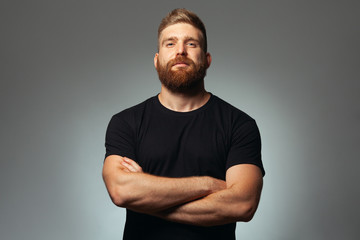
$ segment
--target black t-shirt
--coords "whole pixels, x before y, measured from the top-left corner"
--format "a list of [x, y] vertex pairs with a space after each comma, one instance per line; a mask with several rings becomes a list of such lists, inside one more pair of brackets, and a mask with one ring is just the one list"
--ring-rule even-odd
[[[232, 166], [239, 164], [253, 164], [259, 167], [264, 175], [265, 173], [261, 158], [261, 144], [260, 135], [255, 121], [248, 115], [215, 96], [211, 95], [209, 101], [201, 108], [188, 112], [176, 112], [168, 109], [160, 103], [157, 96], [151, 98], [138, 105], [125, 110], [113, 116], [109, 124], [106, 135], [106, 156], [113, 155], [126, 156], [136, 161], [142, 168], [144, 172], [158, 176], [175, 177], [200, 176], [211, 176], [225, 181], [226, 170]], [[127, 210], [127, 217], [124, 234], [124, 239], [225, 239], [235, 239], [235, 223], [212, 227], [200, 227], [170, 222], [156, 217]]]

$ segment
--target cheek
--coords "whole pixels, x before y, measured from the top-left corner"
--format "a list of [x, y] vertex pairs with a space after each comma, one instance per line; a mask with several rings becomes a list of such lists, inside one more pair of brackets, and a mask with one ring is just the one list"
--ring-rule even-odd
[[193, 57], [194, 61], [196, 61], [197, 63], [204, 62], [202, 61], [206, 60], [206, 55], [201, 52], [195, 52], [197, 53], [193, 53]]
[[158, 58], [157, 61], [157, 70], [160, 68], [164, 70], [168, 67], [167, 66], [168, 62], [163, 58]]
[[161, 55], [159, 55], [156, 60], [157, 67], [159, 67], [160, 64], [162, 64], [162, 60], [160, 56]]
[[159, 62], [160, 66], [164, 67], [163, 68], [167, 66], [167, 61], [163, 60], [165, 59], [160, 59]]
[[158, 63], [162, 64], [163, 66], [169, 61], [169, 57], [167, 55], [163, 54], [161, 55], [159, 55], [158, 58]]
[[206, 62], [206, 58], [204, 58], [204, 57], [200, 55], [201, 56], [199, 56], [195, 59], [194, 60], [194, 61], [196, 65], [203, 64], [204, 62], [205, 60]]

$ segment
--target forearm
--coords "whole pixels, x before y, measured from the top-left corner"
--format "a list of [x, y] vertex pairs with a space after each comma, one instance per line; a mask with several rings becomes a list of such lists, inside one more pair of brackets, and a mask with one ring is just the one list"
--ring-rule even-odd
[[203, 198], [177, 206], [173, 208], [164, 211], [158, 212], [154, 215], [165, 219], [171, 221], [187, 224], [205, 226], [223, 225], [224, 224], [240, 221], [250, 221], [256, 210], [258, 204], [258, 200], [251, 198], [244, 198], [240, 197], [235, 193], [234, 195], [235, 190], [230, 188], [209, 195]]
[[179, 206], [159, 212], [154, 215], [170, 221], [193, 225], [206, 226], [211, 226], [220, 225], [240, 221], [246, 222], [251, 220], [256, 210], [259, 201], [235, 199], [231, 189], [226, 189], [207, 196], [207, 197], [183, 204]]
[[138, 212], [149, 213], [160, 211], [203, 197], [213, 192], [214, 179], [207, 177], [170, 178], [155, 176], [143, 173], [132, 173], [120, 178], [117, 186], [121, 192], [120, 201], [118, 205]]
[[158, 212], [156, 216], [172, 221], [189, 224], [205, 226], [220, 225], [233, 222], [242, 221], [250, 221], [255, 213], [260, 199], [263, 182], [261, 171], [258, 167], [250, 164], [245, 164], [243, 165], [237, 165], [232, 167], [227, 170], [227, 188], [202, 198], [173, 208], [166, 211]]
[[133, 164], [128, 165], [120, 156], [115, 157], [105, 160], [103, 175], [106, 186], [113, 201], [117, 206], [124, 207], [135, 211], [149, 214], [167, 209], [205, 196], [225, 188], [225, 182], [211, 177], [198, 177], [174, 178], [160, 177], [148, 174], [142, 172], [141, 168], [131, 160], [125, 160]]

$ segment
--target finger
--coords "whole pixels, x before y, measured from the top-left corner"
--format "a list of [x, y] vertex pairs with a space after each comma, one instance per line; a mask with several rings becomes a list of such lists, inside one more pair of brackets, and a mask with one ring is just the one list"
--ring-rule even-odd
[[121, 163], [123, 166], [124, 167], [130, 172], [137, 172], [137, 169], [130, 164], [124, 161]]
[[120, 163], [122, 165], [119, 166], [121, 170], [126, 172], [130, 172], [131, 171]]
[[123, 160], [130, 164], [137, 164], [135, 161], [127, 157], [123, 157]]
[[126, 157], [124, 157], [124, 161], [130, 165], [138, 172], [142, 172], [142, 169], [140, 165], [131, 159], [130, 159]]
[[118, 165], [119, 169], [126, 172], [130, 172], [128, 168], [122, 164], [124, 161], [123, 157], [118, 158], [116, 160], [118, 161]]

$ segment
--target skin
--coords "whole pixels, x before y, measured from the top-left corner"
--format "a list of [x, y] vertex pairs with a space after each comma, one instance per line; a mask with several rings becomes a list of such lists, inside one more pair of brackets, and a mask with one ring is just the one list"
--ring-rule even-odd
[[[244, 221], [246, 222], [251, 220], [257, 208], [262, 187], [262, 173], [258, 167], [250, 164], [243, 164], [239, 165], [236, 165], [228, 169], [226, 175], [226, 187], [210, 194], [205, 197], [201, 198], [158, 212], [152, 212], [151, 214], [165, 219], [181, 223], [205, 226], [219, 225], [239, 221]], [[124, 169], [130, 173], [142, 173], [141, 167], [134, 161], [128, 158], [124, 158], [120, 163]]]
[[133, 210], [134, 211], [155, 215], [157, 213], [190, 201], [201, 198], [210, 194], [226, 188], [226, 183], [221, 180], [206, 176], [202, 177], [171, 178], [161, 177], [143, 173], [141, 167], [132, 160], [128, 158], [115, 155], [111, 155], [106, 158], [103, 169], [103, 176], [106, 186], [111, 198], [115, 205]]
[[[151, 175], [143, 172], [140, 166], [134, 161], [125, 156], [111, 155], [106, 158], [103, 168], [103, 178], [112, 201], [118, 206], [159, 217], [171, 221], [195, 225], [206, 226], [220, 225], [240, 221], [250, 221], [255, 213], [259, 202], [263, 183], [261, 170], [256, 165], [246, 164], [241, 164], [230, 167], [226, 173], [226, 181], [219, 180], [208, 176], [179, 178], [168, 178]], [[211, 63], [211, 55], [203, 51], [201, 47], [202, 33], [190, 24], [178, 23], [164, 29], [160, 36], [159, 43], [159, 52], [155, 54], [154, 63], [156, 69], [158, 62], [163, 65], [180, 54], [189, 58], [197, 64], [206, 60], [208, 68]], [[204, 105], [210, 97], [210, 93], [206, 92], [203, 83], [196, 89], [192, 89], [187, 92], [177, 93], [171, 92], [162, 85], [159, 100], [164, 106], [172, 110], [182, 112], [194, 110]], [[180, 63], [171, 67], [175, 71], [180, 68], [189, 68], [186, 64]]]
[[[179, 23], [167, 27], [162, 32], [159, 39], [159, 52], [155, 54], [154, 61], [155, 68], [157, 68], [158, 60], [160, 64], [165, 65], [169, 60], [173, 59], [178, 55], [182, 55], [192, 60], [196, 64], [206, 60], [207, 68], [210, 66], [212, 59], [210, 53], [204, 53], [201, 47], [202, 33], [196, 28], [189, 24]], [[198, 108], [205, 104], [210, 99], [210, 94], [205, 91], [203, 82], [198, 89], [193, 89], [187, 92], [177, 93], [172, 92], [162, 85], [159, 97], [160, 102], [166, 107], [174, 111], [183, 112], [190, 111]], [[181, 65], [172, 66], [172, 70], [176, 70], [180, 68], [188, 68], [189, 66], [179, 64]]]

